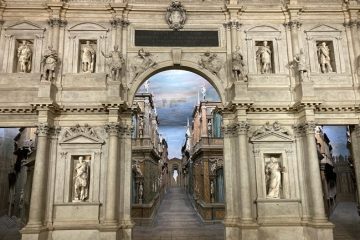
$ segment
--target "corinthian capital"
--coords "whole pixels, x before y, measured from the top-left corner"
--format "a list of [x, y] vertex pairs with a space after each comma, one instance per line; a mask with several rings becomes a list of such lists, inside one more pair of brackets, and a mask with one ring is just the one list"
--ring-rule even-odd
[[47, 123], [39, 123], [37, 126], [36, 134], [39, 136], [47, 136], [50, 130], [50, 128]]
[[248, 131], [250, 127], [248, 123], [245, 121], [240, 121], [237, 125], [237, 131], [239, 135], [242, 135], [247, 134]]
[[118, 122], [111, 122], [107, 124], [106, 123], [105, 128], [106, 132], [110, 135], [118, 135], [120, 131], [120, 126]]

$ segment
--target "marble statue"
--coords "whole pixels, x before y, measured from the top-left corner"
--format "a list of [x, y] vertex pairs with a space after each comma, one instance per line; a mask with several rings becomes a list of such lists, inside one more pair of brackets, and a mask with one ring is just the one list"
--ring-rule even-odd
[[176, 31], [182, 29], [186, 21], [186, 11], [181, 2], [176, 0], [173, 0], [169, 7], [167, 8], [167, 12], [165, 18], [170, 28]]
[[19, 71], [23, 73], [27, 73], [31, 71], [31, 64], [32, 56], [32, 52], [29, 45], [28, 46], [28, 41], [24, 40], [23, 40], [21, 45], [19, 46], [17, 50], [17, 54], [19, 66], [20, 67]]
[[139, 204], [142, 204], [143, 198], [143, 191], [144, 191], [143, 187], [143, 183], [141, 182], [140, 181], [138, 193], [139, 200]]
[[144, 133], [144, 121], [143, 117], [140, 117], [139, 120], [139, 136], [140, 138], [143, 137]]
[[207, 91], [205, 86], [202, 86], [201, 89], [202, 97], [203, 95], [203, 99], [204, 101], [206, 97], [206, 93]]
[[136, 65], [133, 66], [134, 75], [134, 79], [135, 78], [148, 69], [155, 66], [157, 63], [153, 59], [151, 56], [150, 52], [146, 51], [142, 48], [138, 50], [138, 56], [136, 57], [140, 58], [141, 62], [140, 64]]
[[49, 46], [47, 51], [44, 54], [42, 61], [43, 65], [44, 65], [43, 70], [43, 77], [45, 80], [50, 81], [55, 77], [55, 72], [58, 62], [58, 55], [56, 51], [57, 50], [54, 50], [52, 46]]
[[142, 171], [140, 167], [140, 165], [137, 161], [133, 164], [132, 168], [134, 172], [135, 170], [136, 177], [143, 177], [143, 175]]
[[116, 45], [115, 44], [114, 49], [110, 54], [105, 54], [102, 50], [102, 54], [105, 58], [109, 58], [111, 59], [110, 66], [111, 78], [113, 81], [117, 81], [120, 80], [120, 76], [123, 65], [125, 62], [124, 57], [123, 59], [122, 53], [118, 50], [118, 46]]
[[232, 69], [234, 76], [234, 77], [236, 80], [237, 81], [247, 81], [248, 77], [248, 70], [242, 54], [240, 53], [240, 49], [241, 48], [237, 47], [235, 52], [232, 55]]
[[268, 163], [267, 162], [265, 167], [266, 183], [266, 194], [267, 198], [272, 198], [279, 199], [280, 197], [280, 191], [282, 182], [282, 178], [281, 174], [282, 172], [282, 168], [277, 158], [273, 157], [271, 157], [269, 162]]
[[297, 66], [297, 70], [299, 73], [299, 77], [301, 81], [304, 81], [305, 79], [305, 74], [309, 72], [308, 71], [306, 61], [305, 55], [303, 49], [300, 49], [300, 53], [295, 56], [294, 61], [295, 62]]
[[210, 192], [211, 198], [211, 202], [215, 202], [214, 199], [215, 201], [214, 196], [214, 181], [211, 181], [210, 186]]
[[88, 184], [89, 178], [89, 172], [90, 168], [87, 162], [85, 161], [84, 160], [82, 156], [80, 156], [78, 160], [79, 160], [75, 167], [74, 185], [75, 193], [74, 200], [77, 201], [85, 201], [88, 197], [88, 192], [89, 188]]
[[149, 80], [146, 80], [144, 86], [146, 93], [149, 93], [150, 87], [150, 85]]
[[201, 67], [206, 69], [213, 73], [213, 74], [218, 75], [218, 74], [222, 67], [222, 65], [219, 59], [218, 58], [216, 53], [211, 53], [209, 50], [202, 55], [198, 63], [200, 66]]
[[263, 46], [259, 46], [259, 47], [256, 53], [257, 62], [259, 63], [259, 66], [261, 74], [266, 74], [271, 73], [272, 69], [271, 71], [271, 59], [272, 53], [267, 41], [263, 41]]
[[90, 46], [90, 41], [86, 41], [86, 43], [83, 47], [81, 57], [82, 71], [86, 73], [90, 73], [94, 72], [95, 55], [95, 51], [91, 45]]
[[330, 51], [329, 47], [327, 46], [325, 42], [323, 42], [318, 46], [317, 55], [318, 53], [318, 58], [322, 73], [326, 73], [333, 72], [333, 70], [331, 66], [331, 62]]

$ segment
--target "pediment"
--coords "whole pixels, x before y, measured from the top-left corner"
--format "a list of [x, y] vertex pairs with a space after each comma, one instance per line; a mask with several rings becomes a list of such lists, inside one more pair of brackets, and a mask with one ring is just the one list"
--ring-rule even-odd
[[46, 29], [38, 25], [28, 21], [24, 21], [22, 22], [21, 22], [11, 25], [7, 27], [6, 26], [6, 30], [29, 30], [36, 31], [36, 30], [40, 31], [44, 31]]
[[251, 28], [246, 31], [248, 32], [280, 32], [280, 30], [274, 27], [266, 25], [262, 25], [260, 26], [256, 26]]
[[64, 144], [64, 143], [69, 144], [102, 144], [103, 142], [103, 141], [98, 139], [94, 137], [89, 136], [84, 134], [81, 134], [73, 136], [63, 139], [61, 143]]
[[253, 137], [251, 139], [252, 142], [292, 142], [293, 140], [293, 138], [289, 135], [285, 134], [281, 132], [276, 132], [270, 131], [272, 132], [267, 132], [260, 134], [256, 135]]
[[96, 23], [87, 22], [85, 23], [80, 23], [73, 26], [68, 29], [70, 31], [108, 31], [108, 29], [101, 25]]
[[305, 32], [340, 32], [342, 31], [338, 29], [327, 25], [321, 24], [323, 25], [318, 25], [311, 29]]

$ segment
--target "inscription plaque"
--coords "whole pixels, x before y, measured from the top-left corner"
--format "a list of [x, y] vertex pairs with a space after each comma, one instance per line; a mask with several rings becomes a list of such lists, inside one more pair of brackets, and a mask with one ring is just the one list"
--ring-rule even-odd
[[174, 47], [219, 47], [219, 36], [218, 31], [173, 31], [143, 30], [135, 30], [135, 46]]

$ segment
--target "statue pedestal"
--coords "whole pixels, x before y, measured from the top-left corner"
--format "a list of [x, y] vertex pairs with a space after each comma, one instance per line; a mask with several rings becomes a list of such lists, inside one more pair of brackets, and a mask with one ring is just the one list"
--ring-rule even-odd
[[57, 89], [56, 85], [51, 82], [42, 80], [40, 83], [38, 91], [38, 98], [44, 100], [48, 100], [52, 101], [55, 100], [55, 97], [58, 89]]
[[231, 91], [234, 95], [234, 101], [250, 101], [250, 99], [248, 95], [248, 82], [238, 81], [234, 83], [232, 87], [233, 89], [233, 91]]
[[109, 79], [107, 83], [107, 97], [108, 101], [117, 101], [122, 100], [121, 95], [122, 89], [121, 82], [119, 81], [114, 81]]
[[313, 101], [317, 98], [315, 96], [314, 83], [312, 82], [302, 82], [296, 86], [294, 90], [295, 92], [295, 99], [298, 101]]

